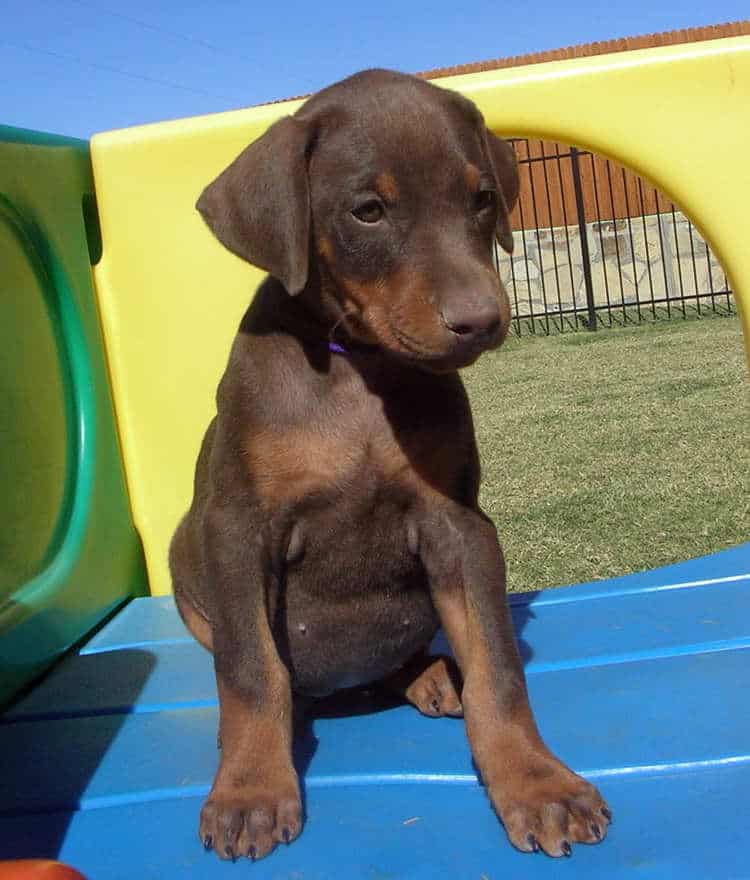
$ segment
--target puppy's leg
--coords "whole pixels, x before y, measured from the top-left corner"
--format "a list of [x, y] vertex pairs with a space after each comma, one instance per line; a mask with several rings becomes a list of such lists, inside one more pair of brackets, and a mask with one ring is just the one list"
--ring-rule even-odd
[[512, 843], [521, 850], [534, 851], [540, 847], [551, 856], [570, 855], [572, 841], [595, 843], [604, 837], [612, 814], [596, 789], [553, 756], [540, 737], [529, 705], [525, 681], [505, 594], [505, 565], [494, 527], [482, 514], [457, 505], [442, 512], [426, 516], [418, 526], [420, 555], [430, 580], [433, 600], [464, 677], [462, 697], [468, 738], [487, 791]]
[[456, 662], [450, 657], [439, 655], [429, 655], [424, 651], [413, 658], [400, 670], [384, 680], [383, 685], [386, 689], [401, 695], [425, 715], [432, 717], [452, 716], [459, 717], [463, 714], [460, 693], [461, 688], [460, 675]]
[[273, 578], [268, 534], [247, 527], [247, 513], [225, 509], [211, 512], [206, 519], [206, 541], [208, 572], [219, 600], [215, 603], [215, 618], [211, 620], [215, 670], [219, 697], [221, 750], [220, 765], [211, 790], [200, 815], [200, 838], [206, 848], [214, 848], [221, 858], [245, 856], [255, 859], [267, 855], [278, 842], [291, 842], [300, 832], [303, 823], [298, 779], [292, 763], [292, 700], [288, 671], [278, 654], [268, 619], [268, 591]]

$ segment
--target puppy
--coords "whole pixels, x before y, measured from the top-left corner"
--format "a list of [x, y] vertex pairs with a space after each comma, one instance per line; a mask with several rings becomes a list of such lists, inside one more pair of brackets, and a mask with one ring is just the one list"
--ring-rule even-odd
[[[223, 858], [259, 858], [299, 835], [303, 821], [298, 778], [292, 762], [293, 712], [302, 700], [383, 680], [428, 714], [463, 714], [470, 745], [488, 795], [513, 844], [522, 850], [569, 856], [572, 842], [597, 842], [605, 836], [611, 814], [597, 790], [562, 764], [544, 745], [533, 719], [505, 595], [504, 559], [494, 527], [478, 506], [479, 466], [470, 409], [458, 371], [503, 342], [510, 322], [509, 300], [493, 266], [493, 240], [512, 250], [509, 214], [518, 197], [518, 173], [511, 146], [488, 131], [476, 106], [458, 94], [403, 74], [371, 69], [321, 91], [247, 147], [203, 192], [197, 206], [210, 230], [231, 252], [268, 271], [240, 325], [197, 463], [193, 503], [174, 536], [169, 556], [176, 600], [187, 627], [213, 655], [220, 706], [221, 762], [200, 818], [200, 839]], [[443, 626], [461, 671], [462, 689], [455, 686], [448, 661], [425, 653], [439, 626]]]

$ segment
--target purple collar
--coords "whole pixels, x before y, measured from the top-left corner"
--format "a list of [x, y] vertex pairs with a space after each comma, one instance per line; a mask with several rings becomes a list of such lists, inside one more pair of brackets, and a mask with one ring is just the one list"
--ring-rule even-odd
[[329, 341], [328, 346], [330, 351], [339, 354], [348, 354], [348, 351], [343, 347], [335, 342]]

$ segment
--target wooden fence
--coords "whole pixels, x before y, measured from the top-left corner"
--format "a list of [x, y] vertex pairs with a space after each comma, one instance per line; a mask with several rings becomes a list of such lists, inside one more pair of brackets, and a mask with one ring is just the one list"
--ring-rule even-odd
[[[556, 227], [577, 223], [570, 146], [531, 139], [515, 139], [514, 144], [520, 161], [521, 179], [521, 197], [512, 217], [514, 229]], [[585, 221], [590, 222], [604, 218], [621, 219], [670, 211], [674, 208], [671, 203], [630, 171], [600, 156], [582, 152], [579, 158]], [[582, 57], [750, 34], [750, 20], [612, 40], [520, 56], [433, 70], [419, 75], [429, 79], [437, 77], [533, 64], [562, 59]]]
[[[521, 196], [512, 216], [513, 229], [537, 227], [557, 227], [577, 224], [579, 220], [575, 197], [574, 173], [570, 146], [536, 140], [514, 139], [513, 144], [519, 158], [519, 171], [521, 179]], [[583, 206], [583, 218], [586, 223], [603, 219], [620, 219], [671, 211], [671, 202], [636, 175], [614, 162], [587, 151], [580, 151], [578, 155], [579, 175]]]

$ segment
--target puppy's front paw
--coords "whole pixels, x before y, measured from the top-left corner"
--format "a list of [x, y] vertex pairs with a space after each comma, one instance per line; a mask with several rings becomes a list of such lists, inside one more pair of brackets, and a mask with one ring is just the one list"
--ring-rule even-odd
[[528, 763], [523, 769], [514, 773], [502, 785], [492, 786], [490, 796], [511, 841], [518, 849], [527, 852], [543, 851], [552, 857], [571, 856], [573, 843], [597, 843], [604, 839], [613, 815], [596, 788], [554, 759], [541, 759]]
[[201, 841], [206, 849], [214, 849], [222, 859], [234, 859], [245, 856], [253, 860], [267, 856], [279, 842], [289, 843], [298, 836], [302, 828], [302, 809], [299, 795], [296, 791], [276, 792], [259, 789], [237, 789], [225, 794], [213, 790], [202, 807], [199, 833]]

